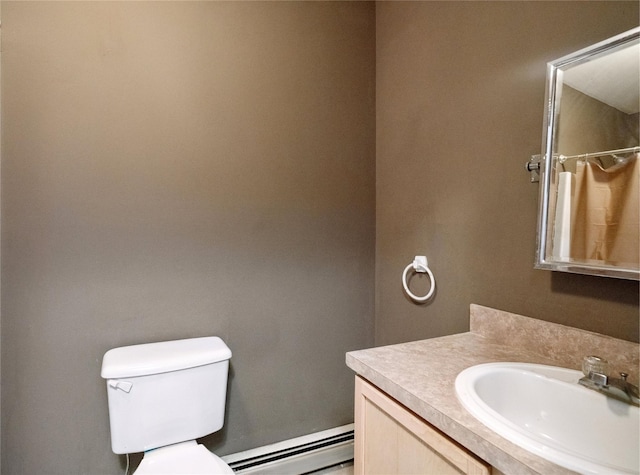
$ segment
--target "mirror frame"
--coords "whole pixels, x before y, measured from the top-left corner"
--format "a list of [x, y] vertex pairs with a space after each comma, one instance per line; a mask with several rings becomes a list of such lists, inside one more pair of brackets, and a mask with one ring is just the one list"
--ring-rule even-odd
[[576, 66], [629, 43], [638, 42], [640, 38], [640, 27], [638, 27], [551, 62], [547, 63], [547, 77], [545, 95], [545, 103], [542, 144], [542, 152], [540, 162], [540, 180], [536, 254], [535, 269], [540, 269], [634, 280], [640, 280], [640, 270], [609, 265], [551, 260], [546, 258], [549, 209], [549, 195], [553, 161], [546, 158], [553, 157], [555, 145], [560, 97], [559, 91], [561, 84], [563, 70], [570, 66]]

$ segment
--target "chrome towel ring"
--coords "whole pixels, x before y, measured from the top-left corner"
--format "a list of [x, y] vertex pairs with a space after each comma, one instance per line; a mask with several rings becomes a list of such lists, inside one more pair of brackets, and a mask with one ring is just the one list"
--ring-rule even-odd
[[[405, 268], [402, 277], [402, 282], [404, 290], [411, 299], [417, 302], [425, 302], [432, 296], [435, 290], [435, 279], [433, 273], [429, 268], [426, 256], [415, 256], [414, 261]], [[427, 273], [431, 281], [431, 286], [428, 292], [425, 296], [419, 297], [412, 293], [409, 288], [407, 278], [408, 278], [408, 274], [411, 269], [418, 273]]]

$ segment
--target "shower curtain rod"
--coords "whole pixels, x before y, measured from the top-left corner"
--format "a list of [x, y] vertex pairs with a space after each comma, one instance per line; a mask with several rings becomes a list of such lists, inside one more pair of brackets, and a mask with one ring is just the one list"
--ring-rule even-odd
[[559, 155], [558, 159], [561, 164], [568, 160], [577, 159], [585, 159], [611, 155], [631, 153], [636, 153], [640, 152], [640, 146], [635, 146], [637, 147], [632, 147], [620, 149], [606, 151], [581, 154], [573, 155], [569, 156]]

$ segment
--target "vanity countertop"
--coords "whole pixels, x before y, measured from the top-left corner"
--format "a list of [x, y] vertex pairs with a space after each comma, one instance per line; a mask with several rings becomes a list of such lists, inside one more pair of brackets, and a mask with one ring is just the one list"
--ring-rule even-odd
[[475, 305], [471, 305], [470, 331], [466, 333], [350, 352], [346, 356], [346, 364], [358, 374], [385, 392], [475, 454], [506, 474], [542, 474], [546, 475], [574, 473], [521, 448], [484, 426], [462, 407], [456, 396], [454, 382], [460, 371], [477, 364], [501, 361], [538, 363], [579, 369], [583, 356], [596, 353], [609, 360], [612, 368], [638, 376], [639, 344]]

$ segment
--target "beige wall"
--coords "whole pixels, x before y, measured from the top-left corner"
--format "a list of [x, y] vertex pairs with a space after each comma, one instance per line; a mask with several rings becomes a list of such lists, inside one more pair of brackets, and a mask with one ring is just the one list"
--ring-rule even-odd
[[[1, 330], [2, 326], [1, 315], [1, 310], [0, 313], [0, 409], [1, 409], [2, 405], [1, 400], [2, 387], [1, 354], [1, 346], [2, 334]], [[2, 162], [2, 148], [1, 144], [2, 130], [2, 120], [1, 116], [2, 106], [2, 95], [0, 90], [0, 166]], [[0, 410], [0, 469], [0, 473], [2, 473], [2, 467], [1, 463], [2, 455], [2, 432], [1, 428], [2, 414]], [[1, 53], [2, 49], [1, 41], [2, 33], [0, 29], [0, 78], [2, 77], [1, 68], [2, 61], [2, 57]], [[1, 22], [1, 17], [2, 3], [0, 0], [0, 24]], [[0, 292], [0, 310], [1, 308], [1, 290]], [[0, 269], [1, 267], [1, 250], [0, 252]], [[0, 220], [0, 231], [1, 229], [1, 218]], [[1, 177], [1, 170], [0, 172], [0, 179]], [[0, 187], [0, 194], [1, 192], [1, 185]]]
[[119, 2], [7, 2], [3, 4], [2, 323], [2, 442], [3, 470], [9, 474], [121, 473], [123, 460], [110, 452], [105, 385], [99, 375], [102, 356], [110, 348], [129, 344], [204, 335], [220, 335], [233, 350], [226, 429], [204, 441], [222, 455], [352, 422], [353, 376], [344, 363], [344, 352], [373, 345], [374, 239], [374, 84], [375, 76], [374, 5], [369, 3]]
[[[638, 2], [378, 2], [377, 7], [377, 109], [376, 300], [376, 344], [383, 344], [425, 338], [468, 330], [468, 304], [476, 303], [638, 342], [638, 282], [543, 271], [533, 269], [538, 186], [530, 183], [523, 164], [541, 149], [545, 63], [638, 25]], [[427, 305], [415, 305], [403, 295], [400, 279], [401, 272], [416, 254], [426, 254], [437, 281], [436, 297]]]
[[628, 114], [566, 85], [562, 89], [561, 111], [558, 120], [557, 143], [556, 152], [565, 155], [574, 155], [586, 153], [590, 150], [595, 151], [611, 150], [638, 146], [640, 130], [639, 125], [640, 113]]
[[[545, 62], [630, 27], [638, 16], [637, 3], [558, 2], [387, 2], [376, 5], [360, 2], [219, 3], [3, 2], [2, 111], [2, 462], [5, 473], [117, 473], [123, 462], [109, 451], [105, 389], [99, 375], [101, 355], [109, 348], [125, 344], [209, 334], [221, 335], [234, 351], [226, 429], [204, 441], [220, 455], [352, 421], [352, 375], [344, 365], [344, 351], [373, 345], [374, 242], [376, 238], [376, 338], [378, 345], [468, 330], [468, 305], [473, 302], [634, 340], [638, 338], [638, 283], [533, 270], [537, 186], [530, 185], [522, 164], [540, 149]], [[439, 285], [431, 304], [417, 307], [403, 297], [399, 276], [414, 254], [427, 254]]]

